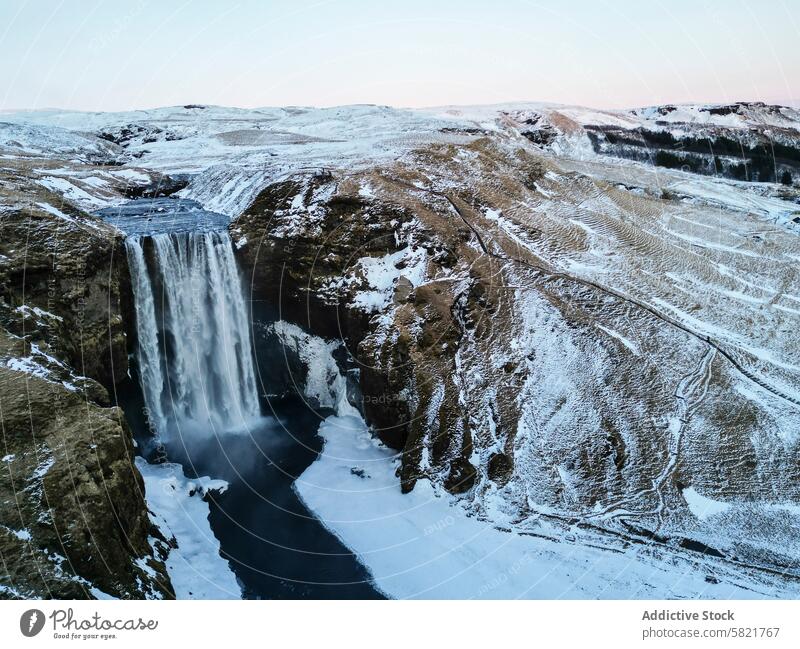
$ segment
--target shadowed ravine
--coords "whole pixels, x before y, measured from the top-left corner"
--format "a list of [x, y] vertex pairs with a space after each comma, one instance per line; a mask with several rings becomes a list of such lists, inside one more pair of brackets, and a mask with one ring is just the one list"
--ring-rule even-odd
[[[226, 480], [230, 486], [223, 495], [212, 491], [208, 496], [211, 528], [221, 545], [221, 550], [242, 585], [244, 598], [370, 599], [383, 597], [371, 586], [369, 573], [345, 546], [306, 508], [293, 489], [293, 482], [316, 458], [321, 449], [321, 440], [317, 434], [320, 419], [300, 398], [270, 399], [270, 405], [279, 419], [268, 417], [245, 433], [209, 435], [206, 440], [177, 438], [165, 446], [168, 459], [181, 464], [188, 477], [206, 475]], [[144, 405], [138, 384], [129, 381], [118, 394], [141, 449], [151, 442], [142, 413]]]

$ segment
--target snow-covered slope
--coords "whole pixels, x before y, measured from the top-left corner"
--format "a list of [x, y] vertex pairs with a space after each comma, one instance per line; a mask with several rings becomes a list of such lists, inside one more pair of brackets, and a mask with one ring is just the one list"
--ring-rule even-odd
[[597, 111], [583, 108], [544, 106], [510, 107], [502, 112], [534, 143], [543, 145], [562, 155], [573, 157], [590, 157], [595, 154], [638, 161], [655, 166], [753, 182], [778, 182], [787, 186], [800, 186], [800, 111], [792, 108], [754, 103], [737, 103], [729, 105], [660, 106], [626, 111]]
[[[324, 420], [319, 431], [325, 442], [323, 455], [295, 482], [295, 488], [309, 508], [352, 549], [371, 572], [375, 585], [390, 597], [408, 599], [478, 599], [687, 598], [742, 599], [797, 596], [792, 583], [766, 573], [750, 572], [723, 558], [654, 543], [637, 542], [575, 525], [564, 530], [554, 516], [558, 512], [538, 505], [539, 516], [522, 526], [516, 514], [510, 515], [502, 491], [485, 494], [482, 515], [470, 515], [453, 496], [437, 488], [436, 483], [423, 478], [408, 495], [398, 489], [399, 456], [378, 441], [355, 410], [340, 399], [336, 414]], [[709, 499], [690, 487], [683, 492], [693, 515], [704, 524], [713, 525], [715, 518], [753, 516], [755, 508]], [[308, 336], [306, 347], [315, 351], [305, 362], [337, 371], [324, 342]], [[775, 505], [772, 514], [796, 520], [797, 512], [793, 506]], [[774, 543], [775, 549], [797, 546], [787, 529]], [[342, 379], [338, 375], [329, 381], [330, 388], [342, 390]], [[769, 524], [769, 516], [760, 515], [761, 524]], [[708, 543], [718, 543], [721, 539], [710, 537]]]
[[[451, 140], [452, 136], [441, 131], [451, 123], [421, 113], [380, 106], [364, 105], [317, 109], [299, 107], [246, 110], [211, 106], [189, 106], [117, 113], [35, 112], [5, 113], [2, 118], [8, 125], [0, 124], [0, 149], [22, 131], [29, 133], [24, 143], [36, 150], [47, 152], [55, 135], [77, 138], [73, 133], [93, 133], [92, 146], [99, 147], [113, 145], [119, 161], [134, 169], [141, 167], [172, 174], [193, 174], [192, 183], [180, 196], [200, 201], [208, 209], [234, 216], [241, 212], [267, 182], [300, 170], [318, 169], [333, 165], [361, 166], [391, 159], [414, 146], [435, 140]], [[32, 135], [38, 125], [39, 140]], [[60, 149], [54, 147], [51, 153], [60, 154]]]
[[53, 156], [74, 157], [79, 160], [88, 161], [102, 161], [115, 154], [115, 146], [89, 134], [83, 134], [60, 128], [23, 122], [19, 123], [4, 122], [0, 118], [0, 149], [18, 156]]

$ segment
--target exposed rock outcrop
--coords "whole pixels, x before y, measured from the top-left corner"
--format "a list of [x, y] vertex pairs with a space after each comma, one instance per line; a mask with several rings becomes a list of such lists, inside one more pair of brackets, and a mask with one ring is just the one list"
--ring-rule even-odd
[[63, 200], [61, 196], [34, 184], [29, 177], [6, 171], [0, 179], [2, 219], [0, 223], [0, 410], [3, 438], [0, 463], [0, 597], [86, 598], [111, 596], [125, 598], [172, 597], [172, 589], [163, 564], [154, 554], [149, 538], [155, 533], [145, 507], [143, 480], [134, 466], [133, 440], [120, 408], [110, 407], [113, 385], [127, 375], [127, 349], [123, 320], [126, 308], [128, 278], [119, 232]]
[[589, 144], [595, 153], [647, 163], [655, 166], [732, 179], [797, 186], [800, 173], [800, 133], [795, 109], [756, 102], [741, 102], [729, 105], [689, 106], [668, 105], [624, 111], [597, 111], [551, 106], [539, 110], [512, 110], [506, 115], [517, 124], [523, 136], [537, 145], [558, 150], [581, 149], [581, 140]]

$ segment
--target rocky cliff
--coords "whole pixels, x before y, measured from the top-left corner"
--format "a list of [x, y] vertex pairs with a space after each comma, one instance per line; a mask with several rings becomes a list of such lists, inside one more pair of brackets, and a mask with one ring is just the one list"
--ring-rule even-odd
[[552, 106], [507, 112], [508, 118], [517, 123], [521, 133], [533, 143], [561, 151], [586, 149], [588, 143], [594, 153], [637, 161], [656, 166], [713, 176], [762, 183], [779, 183], [785, 186], [800, 185], [800, 135], [797, 109], [758, 102], [740, 102], [728, 105], [667, 105], [623, 111], [602, 111]]
[[3, 440], [0, 463], [0, 597], [102, 598], [172, 597], [172, 589], [163, 564], [151, 548], [150, 537], [158, 532], [152, 528], [143, 497], [143, 480], [134, 466], [133, 440], [120, 408], [110, 406], [115, 383], [127, 375], [127, 345], [123, 323], [127, 307], [128, 281], [120, 233], [64, 200], [63, 196], [35, 182], [26, 161], [15, 161], [0, 172], [0, 412]]

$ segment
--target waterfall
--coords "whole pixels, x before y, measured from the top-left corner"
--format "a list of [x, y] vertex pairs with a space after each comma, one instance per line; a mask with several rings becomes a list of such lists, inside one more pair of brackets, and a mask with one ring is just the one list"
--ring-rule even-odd
[[171, 427], [220, 431], [241, 428], [260, 415], [248, 315], [229, 236], [224, 232], [156, 233], [150, 236], [128, 236], [126, 245], [134, 296], [138, 342], [137, 357], [141, 385], [151, 424], [159, 435], [167, 435]]

